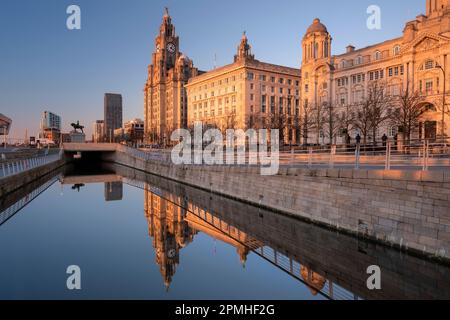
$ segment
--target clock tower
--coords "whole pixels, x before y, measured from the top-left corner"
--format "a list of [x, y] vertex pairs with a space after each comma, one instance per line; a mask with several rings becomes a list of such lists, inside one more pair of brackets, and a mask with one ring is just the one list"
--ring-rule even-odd
[[147, 143], [156, 143], [166, 146], [170, 143], [170, 136], [173, 130], [187, 127], [187, 96], [184, 86], [190, 78], [197, 75], [198, 71], [193, 65], [192, 61], [180, 52], [179, 47], [179, 38], [176, 34], [175, 29], [167, 8], [166, 8], [158, 34], [155, 39], [154, 51], [152, 55], [152, 63], [148, 68], [148, 78], [144, 88], [144, 107], [145, 129], [145, 139]]

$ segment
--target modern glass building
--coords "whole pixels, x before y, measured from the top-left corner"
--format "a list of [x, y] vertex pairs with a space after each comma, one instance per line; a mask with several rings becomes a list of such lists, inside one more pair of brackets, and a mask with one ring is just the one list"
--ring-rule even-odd
[[12, 122], [12, 120], [4, 115], [0, 113], [0, 135], [8, 135]]

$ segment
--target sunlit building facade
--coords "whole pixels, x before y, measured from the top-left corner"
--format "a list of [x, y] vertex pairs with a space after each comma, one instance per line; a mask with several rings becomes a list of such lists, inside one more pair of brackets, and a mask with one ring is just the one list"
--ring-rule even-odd
[[186, 86], [188, 95], [188, 127], [192, 127], [195, 121], [200, 121], [205, 125], [218, 128], [222, 130], [231, 129], [240, 129], [270, 127], [278, 127], [277, 121], [282, 122], [282, 126], [286, 134], [286, 141], [296, 141], [295, 124], [295, 116], [299, 113], [300, 103], [300, 87], [301, 73], [299, 69], [291, 68], [267, 63], [256, 60], [253, 54], [247, 37], [244, 32], [239, 45], [233, 63], [210, 71], [190, 79]]
[[42, 114], [40, 126], [40, 130], [39, 139], [46, 139], [55, 143], [58, 144], [60, 140], [61, 132], [61, 117], [53, 112], [48, 111], [44, 111]]
[[144, 111], [145, 137], [147, 141], [155, 143], [167, 143], [173, 130], [180, 128], [185, 128], [187, 124], [187, 102], [186, 91], [184, 87], [189, 78], [198, 74], [198, 70], [194, 68], [192, 60], [180, 52], [179, 43], [179, 38], [176, 34], [175, 29], [167, 8], [158, 35], [155, 40], [155, 50], [152, 56], [152, 63], [148, 68], [148, 77], [144, 89]]
[[0, 135], [8, 135], [9, 133], [12, 122], [12, 120], [4, 115], [0, 113]]
[[[402, 36], [364, 48], [358, 49], [349, 44], [345, 53], [331, 56], [332, 38], [326, 27], [319, 19], [315, 19], [304, 36], [302, 42], [302, 111], [324, 104], [337, 108], [338, 113], [358, 105], [366, 98], [369, 86], [374, 82], [383, 83], [386, 93], [393, 97], [404, 94], [406, 90], [417, 92], [424, 96], [423, 103], [425, 111], [411, 138], [434, 139], [441, 135], [443, 99], [444, 87], [450, 89], [448, 72], [450, 48], [450, 2], [446, 0], [426, 0], [426, 15], [420, 15], [414, 20], [406, 23]], [[312, 132], [306, 137], [307, 143], [342, 143], [345, 138], [341, 129], [334, 141], [330, 141], [325, 132]], [[402, 129], [386, 120], [376, 133], [377, 140], [384, 134], [392, 138]], [[355, 137], [359, 130], [352, 130], [349, 135]], [[444, 128], [448, 137], [449, 129], [445, 124]], [[447, 114], [444, 119], [445, 123], [449, 123]]]
[[93, 125], [93, 142], [97, 143], [102, 142], [104, 142], [105, 138], [105, 125], [104, 120], [97, 120]]

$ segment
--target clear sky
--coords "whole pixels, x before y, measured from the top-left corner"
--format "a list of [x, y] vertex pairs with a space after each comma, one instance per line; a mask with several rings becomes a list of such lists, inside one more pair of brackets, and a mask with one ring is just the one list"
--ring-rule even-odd
[[[260, 0], [98, 0], [0, 0], [0, 112], [13, 119], [12, 135], [17, 138], [25, 137], [25, 128], [29, 128], [29, 135], [37, 134], [41, 114], [45, 109], [63, 116], [64, 130], [69, 131], [71, 122], [78, 120], [87, 127], [90, 135], [93, 121], [103, 118], [103, 96], [106, 91], [123, 94], [124, 120], [143, 117], [143, 88], [154, 45], [154, 40], [161, 22], [164, 7], [168, 6], [180, 40], [181, 51], [193, 59], [195, 65], [202, 70], [212, 69], [216, 54], [218, 66], [232, 62], [242, 31], [246, 30], [256, 58], [263, 61], [299, 68], [301, 61], [301, 40], [307, 28], [315, 17], [319, 17], [333, 36], [332, 54], [342, 53], [350, 42], [358, 48], [400, 36], [406, 22], [425, 12], [425, 0], [280, 0], [274, 1]], [[73, 3], [81, 7], [81, 30], [69, 31], [66, 27], [66, 8]], [[367, 7], [373, 4], [381, 6], [382, 30], [370, 30], [366, 28]]]

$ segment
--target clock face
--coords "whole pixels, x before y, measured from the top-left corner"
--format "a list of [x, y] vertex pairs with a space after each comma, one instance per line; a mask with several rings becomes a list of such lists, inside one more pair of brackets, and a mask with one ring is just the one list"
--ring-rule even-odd
[[172, 43], [168, 43], [167, 45], [167, 49], [170, 53], [174, 53], [176, 49], [175, 45]]
[[172, 259], [173, 258], [175, 257], [176, 253], [177, 252], [173, 249], [170, 249], [168, 252], [168, 257]]

